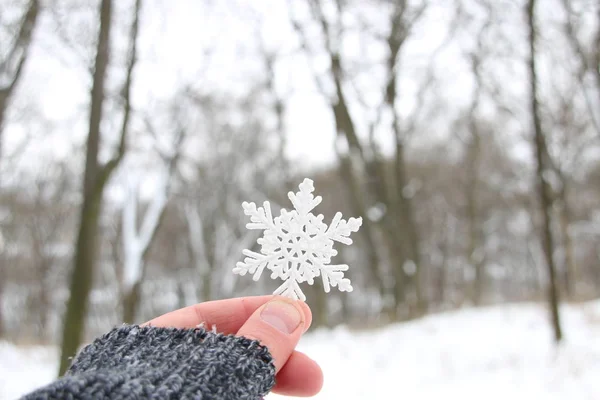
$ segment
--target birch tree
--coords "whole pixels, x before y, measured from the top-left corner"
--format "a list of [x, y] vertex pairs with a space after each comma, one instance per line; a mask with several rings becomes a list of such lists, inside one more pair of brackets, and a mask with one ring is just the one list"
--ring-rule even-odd
[[121, 276], [121, 287], [123, 312], [122, 317], [124, 323], [134, 323], [141, 296], [141, 287], [143, 283], [146, 271], [145, 265], [147, 256], [165, 213], [173, 183], [174, 176], [181, 153], [185, 135], [183, 127], [177, 127], [172, 142], [167, 149], [162, 149], [158, 135], [147, 119], [146, 125], [156, 141], [156, 147], [162, 164], [154, 181], [155, 189], [147, 209], [143, 215], [141, 224], [138, 228], [138, 206], [141, 202], [140, 195], [140, 176], [134, 174], [132, 178], [128, 180], [127, 194], [122, 211], [122, 241], [124, 258]]
[[160, 171], [155, 182], [156, 188], [147, 210], [144, 214], [140, 227], [137, 226], [138, 212], [138, 204], [141, 200], [139, 191], [140, 181], [138, 177], [130, 178], [127, 189], [127, 195], [122, 212], [122, 243], [124, 251], [124, 263], [121, 280], [122, 305], [123, 309], [122, 320], [126, 323], [134, 323], [136, 311], [140, 298], [140, 291], [144, 275], [144, 260], [163, 214], [168, 200], [169, 183], [169, 177], [166, 171]]

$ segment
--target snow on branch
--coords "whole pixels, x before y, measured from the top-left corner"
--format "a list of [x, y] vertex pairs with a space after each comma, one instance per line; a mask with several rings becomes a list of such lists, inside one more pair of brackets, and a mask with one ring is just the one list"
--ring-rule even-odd
[[144, 215], [141, 226], [138, 231], [137, 224], [140, 180], [138, 176], [129, 178], [126, 197], [122, 212], [122, 218], [123, 244], [125, 256], [122, 280], [123, 288], [126, 292], [142, 279], [143, 271], [143, 258], [150, 245], [151, 241], [157, 230], [162, 215], [167, 205], [169, 187], [168, 183], [169, 175], [165, 170], [158, 174], [156, 189], [148, 208]]

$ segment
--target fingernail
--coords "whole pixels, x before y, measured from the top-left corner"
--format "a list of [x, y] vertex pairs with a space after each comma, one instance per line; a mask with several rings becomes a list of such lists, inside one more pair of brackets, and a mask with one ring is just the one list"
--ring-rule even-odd
[[261, 313], [261, 319], [270, 325], [287, 334], [291, 334], [298, 328], [303, 318], [297, 308], [290, 304], [279, 300], [275, 300], [267, 304]]

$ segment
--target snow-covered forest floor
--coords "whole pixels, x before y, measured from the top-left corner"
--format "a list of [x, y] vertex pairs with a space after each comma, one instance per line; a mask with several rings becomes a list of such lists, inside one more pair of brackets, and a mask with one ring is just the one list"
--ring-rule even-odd
[[[302, 340], [300, 348], [320, 363], [325, 373], [325, 386], [317, 399], [436, 399], [445, 398], [501, 400], [536, 399], [600, 399], [600, 301], [563, 306], [563, 323], [567, 340], [558, 350], [552, 344], [546, 309], [542, 305], [524, 304], [465, 310], [432, 316], [413, 322], [393, 325], [375, 330], [354, 331], [341, 327], [330, 330], [318, 330], [309, 334]], [[57, 353], [54, 348], [29, 346], [24, 348], [0, 341], [0, 400], [12, 399], [51, 380], [56, 372]], [[270, 399], [281, 398], [271, 394]]]

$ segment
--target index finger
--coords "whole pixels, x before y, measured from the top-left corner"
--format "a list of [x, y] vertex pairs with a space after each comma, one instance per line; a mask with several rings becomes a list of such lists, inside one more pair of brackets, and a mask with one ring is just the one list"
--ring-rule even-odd
[[[149, 325], [159, 327], [194, 328], [203, 323], [207, 330], [214, 329], [223, 334], [233, 334], [237, 332], [251, 315], [260, 307], [275, 297], [271, 295], [253, 296], [236, 298], [204, 302], [173, 311], [156, 318], [142, 325], [143, 326]], [[304, 302], [301, 307], [309, 308]], [[309, 323], [305, 326], [310, 326], [310, 321], [306, 321]]]

